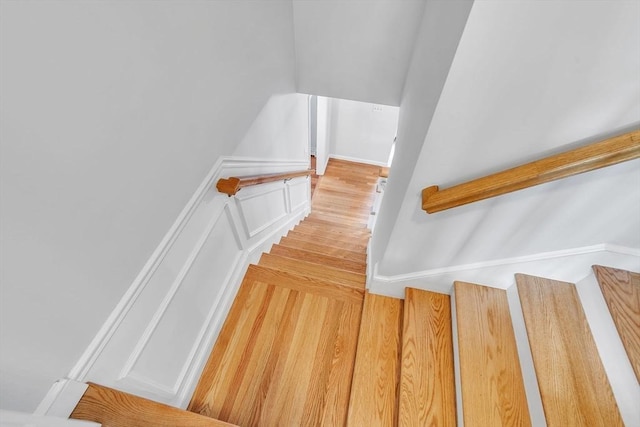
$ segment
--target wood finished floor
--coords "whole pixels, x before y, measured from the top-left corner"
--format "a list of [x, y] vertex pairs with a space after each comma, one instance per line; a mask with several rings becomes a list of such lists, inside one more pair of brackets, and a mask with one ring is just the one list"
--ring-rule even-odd
[[323, 176], [318, 179], [312, 202], [312, 213], [254, 266], [248, 270], [189, 406], [191, 411], [242, 426], [302, 426], [306, 425], [341, 426], [346, 422], [364, 296], [366, 247], [369, 236], [366, 226], [373, 201], [379, 167], [331, 159]]

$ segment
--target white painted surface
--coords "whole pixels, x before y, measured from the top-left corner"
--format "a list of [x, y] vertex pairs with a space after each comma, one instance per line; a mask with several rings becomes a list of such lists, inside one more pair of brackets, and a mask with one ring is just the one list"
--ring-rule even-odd
[[[629, 360], [596, 278], [593, 273], [576, 284], [577, 291], [581, 302], [602, 362], [623, 420], [626, 426], [640, 426], [640, 420], [640, 388], [631, 364]], [[640, 268], [632, 271], [640, 271]]]
[[[640, 30], [637, 24], [640, 8], [639, 2], [607, 1], [580, 2], [566, 1], [542, 2], [535, 1], [507, 2], [475, 2], [432, 121], [378, 270], [379, 274], [391, 276], [464, 264], [609, 243], [640, 249], [640, 160], [626, 163], [431, 215], [420, 209], [420, 190], [433, 183], [444, 186], [555, 152], [575, 143], [595, 140], [640, 122]], [[385, 214], [385, 204], [397, 202], [392, 195], [396, 170], [392, 172], [381, 214]], [[399, 141], [396, 156], [404, 155]]]
[[427, 130], [430, 124], [468, 15], [473, 1], [449, 1], [427, 0], [411, 63], [407, 75], [400, 108], [396, 147], [387, 187], [385, 201], [381, 207], [375, 233], [372, 237], [372, 249], [368, 262], [375, 264], [381, 260], [386, 249], [420, 153]]
[[317, 113], [317, 137], [316, 172], [317, 175], [324, 175], [329, 157], [330, 143], [330, 136], [331, 132], [330, 128], [331, 106], [331, 101], [328, 97], [318, 96]]
[[1, 410], [0, 408], [0, 427], [99, 427], [101, 424], [89, 421], [61, 418], [50, 416], [41, 416], [13, 411]]
[[300, 94], [280, 94], [271, 96], [245, 134], [233, 152], [233, 156], [267, 159], [306, 159], [309, 144], [308, 107], [308, 96]]
[[298, 92], [399, 106], [406, 73], [424, 7], [424, 0], [331, 0], [315, 1], [293, 0], [297, 82]]
[[66, 379], [61, 379], [53, 384], [44, 398], [40, 403], [34, 412], [34, 415], [45, 416], [51, 416], [65, 418], [69, 418], [75, 408], [88, 388], [88, 384]]
[[305, 168], [307, 160], [295, 162], [249, 160], [235, 157], [221, 159], [194, 196], [192, 200], [132, 286], [70, 375], [76, 381], [91, 381], [178, 407], [186, 407], [248, 264], [309, 212], [309, 179], [304, 177], [245, 188], [232, 198], [217, 192], [215, 184], [220, 176], [274, 173]]
[[34, 2], [2, 1], [0, 17], [1, 69], [1, 244], [2, 262], [0, 322], [0, 381], [1, 407], [28, 412], [33, 411], [53, 382], [67, 374], [140, 270], [217, 158], [234, 153], [240, 141], [243, 152], [259, 153], [261, 157], [299, 159], [298, 124], [286, 130], [271, 128], [259, 117], [262, 109], [270, 118], [295, 121], [299, 113], [295, 86], [292, 6], [290, 1], [123, 2], [110, 0], [98, 2]]
[[337, 158], [386, 166], [397, 130], [399, 108], [395, 107], [341, 99], [331, 99], [331, 127], [330, 156]]
[[448, 294], [452, 292], [454, 280], [463, 281], [504, 289], [509, 288], [513, 282], [513, 274], [520, 273], [574, 283], [584, 278], [592, 265], [597, 264], [635, 271], [640, 270], [640, 250], [606, 244], [600, 244], [591, 246], [502, 259], [491, 260], [468, 264], [458, 265], [391, 276], [387, 276], [374, 269], [374, 274], [369, 284], [369, 292], [403, 299], [404, 288], [408, 286], [420, 289]]

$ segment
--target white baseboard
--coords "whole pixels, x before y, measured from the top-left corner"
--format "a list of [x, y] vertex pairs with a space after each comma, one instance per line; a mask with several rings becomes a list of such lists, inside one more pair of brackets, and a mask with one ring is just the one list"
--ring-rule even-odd
[[367, 159], [359, 158], [348, 156], [333, 154], [331, 154], [327, 157], [331, 158], [359, 163], [369, 164], [372, 165], [384, 167], [388, 167], [387, 162], [384, 162]]
[[575, 283], [581, 280], [590, 273], [592, 265], [597, 264], [634, 271], [640, 271], [640, 250], [608, 244], [600, 244], [591, 246], [536, 254], [532, 255], [453, 266], [398, 275], [388, 276], [379, 274], [375, 264], [373, 277], [368, 285], [369, 292], [397, 298], [404, 298], [404, 289], [408, 286], [415, 288], [437, 292], [451, 294], [454, 280], [465, 281], [498, 288], [506, 289], [514, 283], [514, 273], [521, 273]]
[[[92, 381], [178, 407], [186, 406], [249, 263], [258, 259], [262, 251], [266, 250], [309, 212], [310, 205], [309, 179], [305, 177], [246, 188], [236, 197], [231, 198], [217, 192], [214, 184], [222, 177], [288, 172], [308, 168], [308, 160], [266, 160], [248, 158], [224, 157], [217, 161], [81, 357], [64, 380], [78, 382]], [[204, 321], [194, 325], [200, 331], [195, 334], [188, 355], [175, 362], [174, 377], [168, 378], [167, 373], [150, 366], [144, 354], [148, 345], [156, 349], [164, 341], [153, 334], [167, 335], [162, 322], [170, 322], [177, 318], [175, 314], [168, 319], [171, 306], [184, 286], [190, 287], [186, 295], [199, 289], [193, 282], [202, 276], [204, 261], [192, 267], [199, 257], [209, 255], [220, 239], [231, 246], [220, 254], [229, 260], [217, 269], [212, 280], [217, 283], [215, 290], [207, 289], [212, 296], [211, 307]], [[41, 406], [55, 404], [58, 393], [54, 392], [44, 400]], [[171, 343], [167, 342], [167, 351], [171, 351]], [[270, 209], [264, 209], [265, 204], [271, 204]], [[192, 270], [197, 270], [191, 278]]]

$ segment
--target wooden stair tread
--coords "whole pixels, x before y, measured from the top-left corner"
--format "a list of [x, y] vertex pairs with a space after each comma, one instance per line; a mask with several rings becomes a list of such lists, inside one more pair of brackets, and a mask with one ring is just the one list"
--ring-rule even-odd
[[331, 237], [324, 237], [316, 235], [311, 235], [294, 230], [288, 232], [287, 237], [300, 241], [304, 241], [347, 250], [357, 252], [365, 253], [367, 245], [366, 241], [361, 243], [357, 241], [351, 240], [339, 239]]
[[471, 426], [513, 425], [531, 426], [530, 416], [506, 291], [499, 289], [462, 282], [455, 282], [455, 297], [463, 407], [464, 425]]
[[366, 293], [365, 296], [354, 370], [348, 416], [347, 425], [356, 427], [373, 425], [388, 426], [395, 425], [397, 418], [398, 385], [399, 381], [402, 325], [403, 301], [399, 299], [376, 295]]
[[359, 244], [366, 248], [369, 240], [369, 234], [356, 234], [345, 232], [343, 233], [321, 228], [306, 227], [299, 225], [292, 230], [293, 232], [303, 234], [308, 237], [317, 237], [345, 242], [354, 242]]
[[407, 287], [404, 305], [399, 410], [398, 426], [423, 426], [427, 425], [456, 426], [456, 405], [450, 299], [448, 295], [414, 289]]
[[310, 215], [305, 218], [305, 223], [313, 224], [323, 226], [327, 226], [336, 229], [345, 229], [347, 230], [362, 229], [363, 232], [369, 232], [365, 224], [346, 224], [327, 217], [325, 216], [317, 215], [312, 212]]
[[356, 252], [338, 247], [324, 245], [288, 237], [282, 237], [279, 244], [287, 247], [296, 248], [327, 255], [337, 258], [339, 258], [356, 262], [366, 262], [366, 254], [361, 252]]
[[546, 419], [549, 426], [583, 425], [587, 426], [620, 426], [624, 425], [601, 361], [574, 284], [519, 274], [516, 274], [516, 281], [523, 312]]
[[298, 231], [302, 231], [314, 233], [321, 232], [326, 233], [329, 235], [339, 235], [353, 237], [360, 239], [369, 239], [371, 232], [367, 229], [358, 227], [358, 228], [335, 226], [327, 224], [320, 224], [304, 220], [294, 228]]
[[640, 274], [633, 272], [601, 266], [592, 266], [601, 290], [621, 339], [638, 381], [640, 383]]
[[366, 278], [364, 274], [356, 273], [338, 269], [329, 266], [317, 264], [273, 254], [263, 253], [260, 259], [259, 265], [300, 275], [328, 281], [344, 286], [348, 286], [364, 290]]
[[276, 244], [272, 246], [270, 253], [286, 257], [323, 265], [327, 265], [339, 269], [364, 274], [366, 273], [366, 267], [365, 263], [352, 261], [334, 257], [327, 255], [308, 251], [300, 249], [292, 248]]
[[364, 290], [348, 286], [339, 285], [332, 282], [315, 278], [292, 273], [268, 267], [256, 265], [250, 265], [246, 274], [245, 278], [254, 282], [271, 284], [292, 289], [325, 296], [337, 299], [355, 302], [362, 301]]
[[252, 274], [252, 270], [265, 268], [251, 266], [219, 336], [190, 405], [190, 409], [199, 413], [231, 421], [243, 426], [315, 425], [343, 425], [346, 417], [355, 350], [362, 306], [362, 298], [333, 298], [333, 294], [308, 292], [301, 286], [290, 287], [265, 283], [263, 272]]
[[168, 427], [216, 427], [233, 426], [228, 423], [156, 402], [130, 394], [89, 382], [89, 386], [69, 418], [100, 423], [104, 427], [145, 427], [149, 426]]

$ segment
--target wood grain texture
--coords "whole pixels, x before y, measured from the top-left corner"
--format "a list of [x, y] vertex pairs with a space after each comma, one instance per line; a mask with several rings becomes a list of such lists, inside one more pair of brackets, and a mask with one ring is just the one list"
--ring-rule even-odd
[[347, 424], [354, 427], [365, 426], [393, 426], [397, 424], [398, 392], [400, 364], [403, 306], [403, 301], [399, 299], [370, 294], [365, 296], [352, 385]]
[[366, 274], [366, 264], [362, 262], [356, 262], [327, 255], [279, 245], [274, 245], [269, 253], [322, 265], [326, 265], [334, 268], [361, 274]]
[[366, 261], [366, 255], [362, 249], [359, 251], [354, 251], [332, 246], [310, 242], [306, 240], [299, 240], [289, 237], [282, 237], [279, 243], [282, 246], [290, 247], [323, 254], [338, 258], [356, 262], [365, 263]]
[[[330, 161], [326, 174], [317, 181], [311, 215], [261, 259], [260, 265], [249, 266], [238, 293], [217, 340], [189, 406], [189, 410], [246, 426], [342, 426], [346, 422], [362, 309], [366, 264], [365, 250], [369, 235], [363, 213], [371, 207], [372, 178], [369, 173], [377, 167]], [[349, 199], [359, 205], [357, 210], [343, 209]]]
[[295, 230], [288, 231], [287, 237], [300, 241], [304, 241], [313, 243], [362, 253], [362, 252], [366, 250], [367, 244], [367, 240], [363, 239], [362, 240], [345, 238], [338, 238], [331, 236], [326, 236], [312, 235]]
[[574, 284], [525, 275], [517, 274], [516, 280], [539, 386], [548, 427], [581, 426], [624, 426], [596, 347]]
[[216, 427], [233, 426], [231, 424], [159, 403], [97, 384], [89, 383], [89, 386], [69, 418], [101, 423], [103, 427], [146, 427], [150, 426], [161, 427]]
[[242, 285], [243, 289], [238, 295], [245, 300], [236, 299], [189, 407], [194, 412], [246, 426], [315, 425], [343, 425], [346, 417], [362, 302], [362, 296], [357, 300], [350, 298], [334, 298], [334, 292], [307, 292], [302, 286], [293, 288], [269, 283], [262, 274], [247, 274]]
[[406, 288], [405, 293], [402, 346], [402, 350], [398, 426], [456, 426], [456, 400], [455, 391], [450, 296], [410, 288]]
[[640, 382], [640, 273], [600, 266], [592, 266], [608, 307], [635, 373], [638, 382]]
[[352, 287], [364, 290], [366, 278], [364, 274], [355, 273], [330, 267], [325, 265], [316, 264], [272, 254], [264, 253], [261, 257], [258, 265], [300, 275], [325, 281], [329, 281], [339, 285]]
[[481, 200], [582, 173], [634, 159], [640, 158], [640, 129], [631, 132], [529, 163], [441, 190], [436, 186], [427, 187], [423, 190], [422, 209], [429, 213], [433, 213]]
[[280, 270], [256, 265], [250, 265], [245, 276], [246, 280], [276, 285], [290, 289], [302, 291], [348, 302], [357, 303], [362, 301], [364, 293], [364, 289], [359, 289], [352, 287], [339, 285], [335, 283], [323, 280], [307, 277], [301, 275]]
[[461, 282], [454, 282], [461, 378], [464, 422], [465, 426], [530, 426], [531, 422], [507, 297], [505, 290]]
[[304, 170], [302, 171], [298, 171], [285, 173], [264, 175], [244, 177], [239, 177], [221, 178], [216, 182], [216, 187], [219, 192], [232, 196], [236, 194], [241, 189], [250, 186], [262, 184], [270, 182], [285, 180], [303, 176], [306, 176], [315, 174], [315, 170]]

